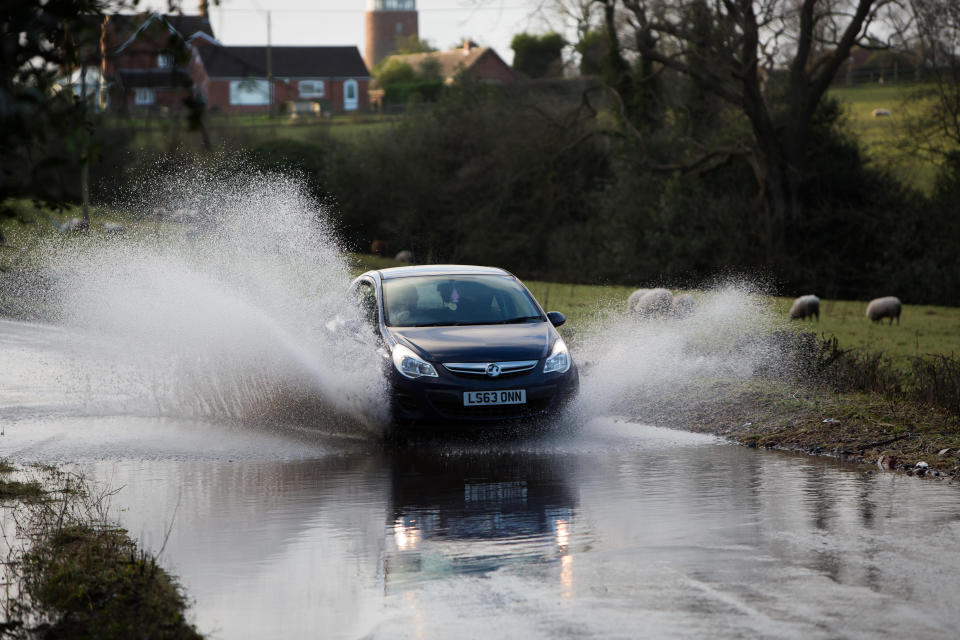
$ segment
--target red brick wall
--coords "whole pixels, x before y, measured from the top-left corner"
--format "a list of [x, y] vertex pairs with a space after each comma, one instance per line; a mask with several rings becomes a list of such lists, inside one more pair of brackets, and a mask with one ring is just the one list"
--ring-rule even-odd
[[115, 69], [142, 69], [157, 68], [157, 50], [153, 49], [138, 49], [132, 46], [112, 59]]
[[174, 110], [185, 109], [184, 100], [191, 95], [192, 91], [186, 88], [172, 89], [164, 89], [155, 89], [155, 100], [153, 105], [139, 105], [135, 104], [135, 89], [127, 89], [121, 99], [125, 102], [130, 112], [145, 111], [162, 107], [166, 107]]
[[501, 59], [490, 51], [487, 51], [474, 65], [470, 70], [471, 75], [478, 77], [486, 81], [501, 84], [509, 84], [516, 81], [516, 77], [512, 69]]
[[[230, 105], [230, 80], [214, 78], [207, 81], [207, 99], [208, 109], [215, 109], [223, 113], [265, 113], [269, 111], [269, 105]], [[343, 79], [311, 78], [325, 81], [325, 96], [318, 99], [328, 104], [330, 109], [335, 112], [343, 112]], [[279, 80], [274, 80], [274, 100], [276, 107], [289, 100], [300, 100], [299, 93], [299, 80], [291, 79], [289, 83]], [[368, 90], [369, 81], [365, 79], [357, 79], [358, 87], [358, 111], [366, 111], [368, 107]]]
[[395, 51], [398, 37], [418, 36], [418, 13], [414, 11], [370, 11], [365, 14], [366, 39], [365, 44], [365, 61], [368, 69], [372, 69], [378, 62]]

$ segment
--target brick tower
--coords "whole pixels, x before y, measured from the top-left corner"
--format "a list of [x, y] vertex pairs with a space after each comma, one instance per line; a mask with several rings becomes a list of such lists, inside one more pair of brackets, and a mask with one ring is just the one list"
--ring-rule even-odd
[[418, 17], [415, 0], [367, 0], [367, 10], [365, 15], [366, 29], [365, 62], [371, 70], [378, 62], [396, 50], [398, 38], [418, 37]]

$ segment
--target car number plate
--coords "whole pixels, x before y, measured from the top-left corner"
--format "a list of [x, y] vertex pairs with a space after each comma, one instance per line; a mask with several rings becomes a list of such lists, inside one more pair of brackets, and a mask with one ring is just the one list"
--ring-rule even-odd
[[514, 404], [526, 404], [526, 392], [523, 388], [519, 390], [474, 391], [463, 392], [463, 406], [507, 405]]

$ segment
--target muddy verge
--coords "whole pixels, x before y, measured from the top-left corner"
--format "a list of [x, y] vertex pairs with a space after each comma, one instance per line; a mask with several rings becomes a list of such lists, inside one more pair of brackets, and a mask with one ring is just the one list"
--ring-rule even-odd
[[960, 483], [960, 424], [957, 416], [945, 410], [923, 404], [889, 399], [878, 394], [858, 393], [836, 393], [814, 387], [771, 381], [719, 382], [676, 390], [667, 397], [635, 404], [630, 417], [656, 424], [723, 436], [746, 446], [797, 451], [809, 454], [834, 456], [857, 463], [920, 476], [941, 478]]

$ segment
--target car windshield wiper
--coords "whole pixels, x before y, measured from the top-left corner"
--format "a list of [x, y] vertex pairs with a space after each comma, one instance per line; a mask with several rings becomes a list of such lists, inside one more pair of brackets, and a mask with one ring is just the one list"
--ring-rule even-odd
[[452, 326], [470, 326], [493, 325], [522, 322], [542, 319], [538, 316], [528, 316], [524, 317], [513, 318], [505, 321], [443, 321], [413, 325], [416, 327], [429, 327]]
[[460, 322], [450, 321], [437, 321], [439, 322], [425, 323], [413, 325], [410, 326], [417, 327], [427, 327], [450, 326], [455, 326], [461, 324]]
[[542, 316], [536, 315], [529, 316], [521, 316], [502, 321], [501, 324], [505, 324], [518, 323], [532, 321], [537, 320], [541, 321], [543, 320]]
[[479, 325], [492, 324], [488, 322], [477, 322], [455, 321], [439, 321], [437, 322], [427, 323], [412, 325], [416, 327], [429, 327], [452, 326]]

